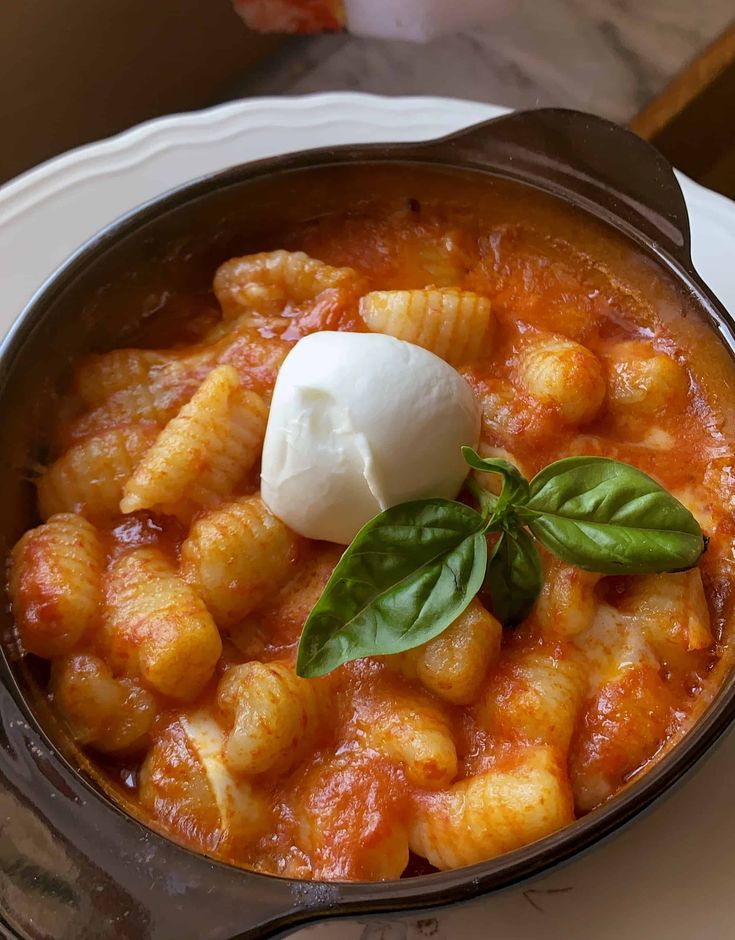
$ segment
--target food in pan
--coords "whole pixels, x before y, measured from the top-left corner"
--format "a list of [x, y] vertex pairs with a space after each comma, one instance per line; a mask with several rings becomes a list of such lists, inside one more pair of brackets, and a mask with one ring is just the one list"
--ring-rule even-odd
[[716, 389], [730, 366], [712, 352], [716, 343], [656, 267], [619, 236], [557, 201], [510, 183], [483, 183], [479, 190], [396, 170], [379, 195], [381, 176], [364, 171], [364, 199], [270, 235], [262, 250], [221, 258], [210, 272], [211, 294], [192, 293], [182, 321], [180, 288], [174, 285], [134, 345], [92, 353], [75, 365], [60, 403], [48, 460], [35, 476], [39, 523], [21, 537], [10, 555], [9, 586], [19, 645], [26, 655], [51, 664], [42, 690], [66, 731], [91, 758], [102, 783], [151, 825], [202, 852], [268, 873], [306, 879], [375, 880], [470, 865], [543, 838], [605, 802], [651, 766], [688, 728], [717, 690], [728, 656], [733, 547], [733, 423]]

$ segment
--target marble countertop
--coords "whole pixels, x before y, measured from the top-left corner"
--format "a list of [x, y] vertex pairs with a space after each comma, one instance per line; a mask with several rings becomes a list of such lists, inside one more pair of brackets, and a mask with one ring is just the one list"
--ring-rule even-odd
[[354, 38], [348, 35], [329, 35], [293, 40], [233, 90], [233, 97], [303, 93], [331, 90], [354, 90], [396, 95], [431, 94], [485, 101], [514, 107], [563, 106], [596, 112], [625, 123], [731, 23], [735, 12], [732, 0], [706, 0], [697, 4], [687, 0], [500, 0], [497, 17], [491, 25], [466, 33], [442, 37], [425, 45]]

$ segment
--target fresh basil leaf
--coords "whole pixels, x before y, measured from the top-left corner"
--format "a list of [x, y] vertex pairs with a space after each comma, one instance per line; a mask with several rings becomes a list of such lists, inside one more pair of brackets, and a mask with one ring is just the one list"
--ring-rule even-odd
[[297, 656], [297, 674], [308, 678], [322, 675], [348, 661], [370, 655], [392, 654], [420, 645], [442, 632], [465, 609], [482, 584], [487, 561], [487, 543], [483, 531], [485, 520], [477, 511], [461, 503], [439, 498], [407, 502], [382, 512], [364, 526], [342, 556], [304, 627]]
[[609, 574], [637, 574], [684, 570], [694, 566], [705, 547], [700, 525], [687, 509], [650, 477], [630, 465], [606, 458], [581, 456], [563, 459], [546, 467], [531, 481], [529, 499], [520, 514], [538, 540], [551, 552], [566, 561], [584, 569]]
[[470, 467], [478, 471], [496, 473], [502, 476], [503, 480], [501, 492], [494, 509], [494, 518], [500, 517], [509, 506], [525, 503], [529, 493], [529, 486], [528, 482], [513, 464], [500, 458], [483, 458], [470, 447], [462, 446], [462, 453], [465, 460]]
[[543, 568], [539, 553], [530, 535], [523, 528], [512, 533], [505, 530], [495, 545], [490, 556], [484, 586], [490, 594], [494, 616], [505, 626], [515, 626], [528, 616], [539, 595], [543, 582]]
[[467, 477], [464, 486], [470, 494], [477, 502], [480, 508], [481, 514], [487, 519], [489, 519], [498, 503], [498, 496], [486, 490], [473, 477]]

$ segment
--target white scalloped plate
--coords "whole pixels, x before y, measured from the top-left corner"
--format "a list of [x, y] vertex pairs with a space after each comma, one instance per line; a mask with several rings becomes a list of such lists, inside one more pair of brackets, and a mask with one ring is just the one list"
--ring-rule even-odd
[[[293, 98], [250, 99], [202, 111], [153, 120], [109, 139], [71, 151], [23, 174], [0, 189], [0, 272], [3, 284], [3, 304], [0, 313], [0, 335], [4, 334], [31, 295], [69, 254], [108, 222], [137, 205], [181, 183], [231, 165], [284, 152], [340, 143], [419, 140], [439, 136], [503, 113], [507, 109], [481, 103], [441, 98], [389, 98], [359, 94], [336, 93]], [[729, 309], [735, 310], [735, 265], [731, 264], [735, 245], [735, 208], [732, 202], [680, 175], [692, 220], [694, 258], [701, 273]]]
[[[81, 243], [118, 215], [178, 184], [230, 165], [283, 152], [339, 143], [418, 140], [438, 136], [502, 113], [505, 109], [484, 104], [437, 98], [393, 98], [341, 93], [298, 98], [255, 99], [149, 122], [111, 139], [72, 151], [25, 174], [0, 189], [0, 270], [3, 298], [0, 314], [0, 335], [5, 332], [39, 284]], [[731, 732], [716, 752], [667, 798], [617, 836], [578, 859], [534, 881], [473, 903], [415, 917], [374, 919], [362, 926], [341, 922], [307, 928], [309, 936], [369, 940], [418, 940], [422, 937], [510, 940], [614, 940], [624, 937], [649, 940], [718, 940], [735, 936], [735, 812], [732, 805], [735, 786], [735, 732]], [[704, 278], [729, 309], [735, 311], [735, 204], [679, 175], [691, 215], [694, 260]]]

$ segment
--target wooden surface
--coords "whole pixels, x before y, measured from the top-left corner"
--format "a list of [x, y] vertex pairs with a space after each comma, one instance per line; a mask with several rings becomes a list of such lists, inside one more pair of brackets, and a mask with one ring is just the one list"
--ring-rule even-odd
[[735, 198], [735, 23], [713, 43], [672, 81], [662, 94], [648, 104], [630, 123], [631, 128], [658, 147], [672, 163], [702, 184]]
[[0, 3], [0, 113], [2, 117], [3, 145], [0, 149], [0, 181], [69, 148], [117, 132], [156, 115], [204, 107], [218, 98], [244, 73], [277, 46], [280, 39], [250, 34], [232, 10], [229, 0], [119, 0], [103, 4], [96, 0], [5, 0]]

